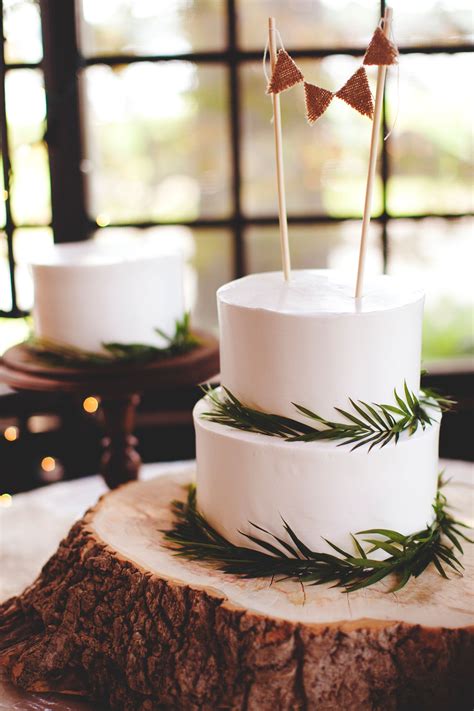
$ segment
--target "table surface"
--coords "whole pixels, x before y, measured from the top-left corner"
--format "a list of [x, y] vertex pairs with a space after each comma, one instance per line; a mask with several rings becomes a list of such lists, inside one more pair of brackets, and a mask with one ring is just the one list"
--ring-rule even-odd
[[[9, 508], [0, 508], [0, 568], [2, 572], [0, 582], [0, 600], [5, 599], [20, 592], [33, 581], [46, 561], [55, 551], [59, 542], [67, 533], [70, 527], [107, 489], [101, 477], [95, 476], [74, 481], [57, 483], [27, 493], [15, 495]], [[93, 711], [103, 711], [97, 706], [74, 698], [48, 694], [40, 695], [27, 694], [16, 689], [6, 681], [0, 679], [0, 711]], [[192, 461], [147, 465], [142, 468], [140, 478], [147, 479], [166, 473], [177, 471], [193, 473], [196, 464]], [[465, 481], [474, 475], [474, 466], [464, 462], [450, 461], [442, 463], [446, 470], [446, 477]]]

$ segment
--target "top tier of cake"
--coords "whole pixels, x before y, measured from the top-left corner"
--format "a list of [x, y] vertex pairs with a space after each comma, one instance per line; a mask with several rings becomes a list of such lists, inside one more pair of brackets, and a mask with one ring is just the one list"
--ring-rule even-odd
[[324, 270], [294, 270], [289, 284], [283, 280], [281, 272], [254, 274], [224, 285], [217, 291], [221, 342], [221, 382], [244, 403], [265, 411], [302, 420], [292, 403], [297, 403], [329, 419], [335, 419], [335, 407], [347, 408], [351, 399], [380, 403], [393, 403], [393, 388], [402, 393], [404, 381], [413, 392], [419, 391], [423, 303], [424, 293], [388, 276], [379, 276], [367, 282], [364, 296], [356, 301], [353, 295], [353, 285], [335, 272]]

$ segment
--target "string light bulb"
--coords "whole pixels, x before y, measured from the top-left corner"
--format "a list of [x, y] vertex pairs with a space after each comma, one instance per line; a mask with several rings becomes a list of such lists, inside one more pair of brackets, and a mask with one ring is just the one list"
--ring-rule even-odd
[[14, 426], [8, 426], [4, 431], [4, 437], [7, 441], [12, 442], [18, 439], [19, 433], [18, 427]]
[[7, 508], [11, 506], [13, 502], [13, 498], [10, 494], [6, 493], [4, 493], [0, 495], [0, 507], [3, 508]]
[[110, 223], [110, 219], [109, 215], [105, 214], [98, 214], [96, 218], [96, 224], [100, 227], [105, 227], [109, 225]]
[[84, 411], [90, 414], [94, 413], [98, 410], [99, 406], [99, 400], [92, 396], [90, 396], [85, 398], [82, 404]]
[[41, 468], [46, 472], [53, 472], [56, 466], [56, 461], [53, 457], [49, 456], [47, 456], [42, 459], [41, 464]]

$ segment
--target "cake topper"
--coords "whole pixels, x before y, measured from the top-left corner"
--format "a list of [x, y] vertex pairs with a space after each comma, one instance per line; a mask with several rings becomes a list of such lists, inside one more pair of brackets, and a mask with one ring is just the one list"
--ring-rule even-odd
[[[275, 139], [281, 251], [284, 275], [287, 281], [290, 277], [290, 260], [284, 182], [279, 94], [302, 82], [304, 86], [307, 122], [312, 125], [322, 116], [335, 97], [341, 99], [360, 113], [372, 119], [372, 128], [367, 179], [359, 254], [355, 297], [360, 298], [363, 293], [363, 283], [367, 244], [367, 237], [371, 214], [372, 201], [385, 80], [387, 66], [398, 63], [398, 50], [389, 38], [392, 16], [392, 8], [387, 7], [365, 53], [362, 64], [339, 90], [334, 92], [306, 81], [302, 72], [283, 46], [274, 18], [269, 18], [269, 44], [272, 74], [267, 80], [267, 94], [272, 96]], [[372, 96], [366, 73], [365, 66], [378, 66], [375, 102]], [[276, 50], [276, 37], [280, 41], [280, 50]], [[267, 50], [265, 48], [264, 59], [264, 70]]]
[[[385, 67], [398, 63], [398, 50], [385, 33], [385, 28], [389, 29], [383, 17], [375, 31], [364, 56], [362, 64], [339, 90], [334, 92], [307, 82], [302, 72], [287, 51], [283, 47], [279, 33], [275, 30], [280, 40], [281, 47], [277, 53], [275, 62], [272, 66], [272, 73], [271, 78], [267, 78], [267, 93], [272, 95], [281, 93], [302, 82], [304, 83], [307, 121], [311, 125], [322, 116], [334, 97], [340, 98], [354, 108], [360, 113], [372, 119], [374, 112], [374, 104], [367, 77], [365, 66], [374, 66]], [[391, 9], [387, 7], [386, 16], [391, 13]]]

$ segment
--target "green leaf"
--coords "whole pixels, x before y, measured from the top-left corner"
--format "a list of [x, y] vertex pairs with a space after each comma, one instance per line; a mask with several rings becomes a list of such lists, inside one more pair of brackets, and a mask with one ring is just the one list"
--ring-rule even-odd
[[462, 547], [459, 541], [452, 531], [448, 528], [444, 529], [443, 528], [443, 532], [449, 539], [462, 555], [464, 552]]
[[314, 419], [321, 423], [326, 424], [326, 420], [323, 418], [319, 416], [310, 410], [300, 405], [293, 403], [292, 403], [298, 411], [302, 414], [303, 414], [312, 419]]
[[399, 543], [404, 545], [406, 541], [406, 537], [403, 535], [393, 530], [389, 529], [378, 529], [369, 529], [357, 532], [356, 536], [357, 535], [362, 535], [373, 534], [377, 535], [384, 536], [388, 539]]
[[396, 389], [394, 389], [394, 396], [400, 408], [407, 417], [410, 417], [411, 413], [405, 402], [401, 399], [397, 393]]
[[256, 524], [252, 524], [255, 528], [263, 532], [272, 536], [281, 546], [287, 550], [290, 555], [294, 557], [298, 557], [297, 552], [292, 546], [282, 539], [273, 534], [269, 534], [267, 530], [261, 527]]
[[[352, 405], [356, 410], [363, 418], [369, 424], [376, 429], [380, 430], [379, 423], [375, 419], [371, 418], [369, 414], [364, 410], [353, 400], [349, 398]], [[362, 401], [358, 401], [362, 403], [360, 404], [366, 405]]]
[[392, 544], [385, 541], [380, 540], [376, 539], [364, 539], [365, 543], [370, 543], [372, 546], [372, 552], [379, 549], [383, 550], [391, 555], [396, 558], [400, 558], [403, 554], [403, 551], [401, 551]]
[[367, 555], [357, 539], [352, 533], [351, 536], [355, 547], [361, 558], [365, 559], [366, 560], [367, 559]]
[[307, 558], [311, 556], [312, 552], [296, 535], [292, 529], [286, 521], [282, 518], [284, 528], [301, 554]]
[[323, 538], [327, 544], [346, 559], [350, 559], [352, 556], [347, 552], [342, 549], [335, 544], [325, 538]]
[[363, 588], [368, 587], [378, 582], [390, 574], [391, 570], [385, 567], [383, 567], [359, 581], [356, 581], [347, 585], [346, 586], [346, 591], [350, 592], [354, 592]]
[[[358, 418], [344, 410], [338, 407], [333, 408], [356, 425], [356, 429], [367, 431], [367, 424], [362, 421]], [[346, 428], [350, 428], [352, 426], [347, 423]]]
[[[387, 424], [383, 419], [381, 415], [376, 411], [376, 409], [369, 404], [367, 403], [363, 403], [364, 405], [369, 411], [372, 415], [379, 423], [382, 427], [382, 428], [386, 428]], [[390, 421], [388, 424], [391, 425]], [[383, 409], [382, 412], [383, 414]]]
[[[240, 531], [241, 535], [245, 536], [249, 540], [268, 551], [277, 557], [285, 557], [284, 552], [279, 549], [275, 546], [264, 540], [251, 535]], [[256, 525], [252, 524], [250, 521], [250, 525]]]
[[414, 413], [416, 405], [414, 398], [410, 392], [407, 385], [406, 380], [404, 382], [404, 389], [406, 400], [408, 404], [408, 406]]
[[448, 577], [445, 571], [436, 555], [433, 555], [433, 562], [435, 566], [439, 573], [443, 578], [448, 579]]

